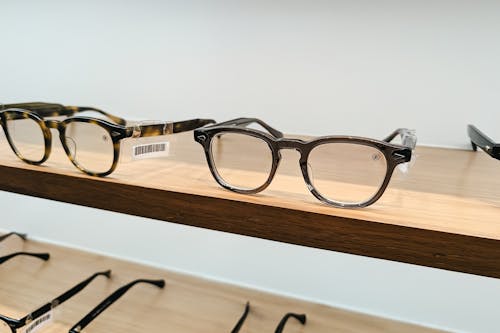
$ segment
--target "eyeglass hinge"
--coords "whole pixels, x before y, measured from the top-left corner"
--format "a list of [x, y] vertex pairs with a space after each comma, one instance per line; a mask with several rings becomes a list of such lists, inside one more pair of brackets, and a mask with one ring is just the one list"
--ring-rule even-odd
[[164, 135], [171, 134], [175, 133], [174, 132], [174, 126], [172, 122], [168, 122], [170, 123], [165, 123], [164, 127], [163, 132]]
[[132, 135], [131, 137], [133, 138], [137, 138], [141, 137], [142, 132], [141, 130], [141, 126], [139, 125], [134, 125]]

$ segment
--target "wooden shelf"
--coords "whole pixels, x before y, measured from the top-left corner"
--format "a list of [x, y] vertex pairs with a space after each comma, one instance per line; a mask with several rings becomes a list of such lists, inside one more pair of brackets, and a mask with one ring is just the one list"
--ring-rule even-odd
[[[50, 252], [51, 258], [47, 263], [31, 258], [17, 258], [0, 265], [0, 313], [13, 317], [22, 317], [37, 307], [65, 291], [97, 271], [112, 269], [112, 279], [98, 278], [79, 294], [57, 308], [55, 312], [55, 321], [43, 330], [48, 333], [66, 332], [87, 313], [118, 287], [138, 278], [166, 279], [166, 286], [163, 290], [147, 285], [137, 285], [112, 306], [104, 312], [89, 326], [83, 331], [112, 333], [117, 332], [135, 333], [150, 332], [215, 333], [230, 332], [243, 311], [245, 302], [250, 301], [251, 311], [241, 333], [273, 332], [282, 315], [288, 312], [306, 313], [308, 317], [306, 327], [291, 321], [285, 330], [290, 333], [301, 332], [328, 333], [332, 332], [395, 333], [436, 333], [441, 331], [316, 304], [219, 283], [71, 249], [27, 240], [23, 250], [38, 252]], [[20, 250], [23, 246], [20, 240], [12, 238], [4, 243], [8, 246], [0, 248], [0, 255]]]
[[41, 167], [27, 165], [16, 158], [4, 140], [0, 146], [0, 189], [12, 192], [193, 226], [306, 246], [492, 277], [500, 278], [500, 163], [480, 152], [418, 147], [416, 161], [407, 176], [396, 172], [384, 196], [375, 205], [362, 209], [336, 209], [320, 203], [309, 193], [300, 175], [296, 152], [288, 151], [283, 152], [283, 161], [271, 187], [257, 195], [239, 195], [220, 188], [210, 174], [200, 146], [192, 140], [192, 132], [171, 136], [174, 155], [166, 159], [137, 161], [121, 163], [116, 172], [110, 177], [104, 179], [89, 177], [76, 170], [56, 145], [50, 160]]

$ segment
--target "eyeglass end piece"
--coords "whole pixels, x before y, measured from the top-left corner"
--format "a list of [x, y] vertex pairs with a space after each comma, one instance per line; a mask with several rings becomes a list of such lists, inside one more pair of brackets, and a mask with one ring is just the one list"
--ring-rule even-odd
[[298, 315], [297, 314], [296, 319], [299, 321], [304, 325], [306, 324], [307, 320], [307, 316], [304, 314], [300, 314], [302, 315]]
[[160, 280], [152, 281], [154, 285], [155, 285], [162, 289], [164, 288], [166, 284], [165, 280], [161, 279], [163, 280]]
[[28, 236], [27, 233], [16, 233], [17, 236], [24, 240], [27, 240]]
[[102, 271], [104, 272], [100, 273], [108, 278], [111, 278], [112, 270], [105, 270], [107, 271]]

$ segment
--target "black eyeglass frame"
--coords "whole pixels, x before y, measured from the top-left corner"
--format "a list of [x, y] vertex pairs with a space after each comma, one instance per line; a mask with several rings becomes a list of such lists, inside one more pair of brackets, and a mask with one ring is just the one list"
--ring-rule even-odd
[[[308, 141], [291, 138], [284, 138], [282, 133], [256, 118], [238, 118], [233, 120], [199, 128], [194, 131], [194, 139], [203, 146], [211, 174], [222, 187], [237, 193], [246, 194], [254, 194], [262, 191], [269, 186], [278, 168], [281, 158], [280, 149], [296, 149], [300, 154], [299, 164], [305, 182], [309, 190], [316, 198], [325, 203], [338, 208], [360, 208], [368, 206], [377, 201], [383, 194], [389, 183], [395, 167], [400, 164], [410, 162], [413, 148], [389, 142], [409, 129], [398, 129], [382, 141], [374, 139], [352, 136], [323, 136]], [[384, 180], [377, 192], [369, 199], [361, 203], [344, 203], [331, 200], [323, 196], [314, 186], [308, 172], [307, 161], [310, 153], [315, 147], [327, 143], [344, 143], [364, 145], [375, 148], [383, 154], [387, 162], [387, 168]], [[211, 148], [212, 140], [223, 133], [237, 133], [251, 136], [265, 141], [272, 153], [272, 166], [267, 180], [260, 186], [254, 189], [242, 189], [231, 185], [225, 182], [218, 172], [212, 157]], [[245, 127], [254, 123], [259, 124], [267, 130], [269, 134], [262, 131]]]
[[23, 240], [26, 240], [27, 238], [27, 234], [23, 233], [14, 232], [10, 232], [5, 234], [4, 234], [0, 236], [0, 242], [4, 241], [8, 238], [12, 237], [13, 236], [17, 236]]
[[48, 253], [42, 253], [22, 252], [16, 252], [0, 257], [0, 265], [14, 258], [22, 256], [36, 258], [44, 261], [48, 261], [50, 258], [50, 254]]
[[76, 285], [72, 288], [51, 301], [43, 305], [29, 314], [20, 319], [16, 319], [1, 315], [0, 316], [0, 320], [7, 324], [10, 329], [12, 333], [16, 333], [18, 329], [30, 324], [33, 321], [39, 318], [47, 313], [56, 307], [60, 305], [80, 292], [96, 278], [99, 276], [104, 276], [110, 279], [111, 273], [110, 269], [109, 271], [99, 272], [94, 274], [85, 280]]
[[138, 279], [127, 284], [119, 288], [100, 303], [84, 317], [69, 330], [69, 333], [79, 333], [86, 327], [104, 311], [108, 308], [125, 294], [133, 287], [138, 284], [143, 283], [152, 285], [162, 289], [165, 287], [165, 280], [158, 280]]
[[473, 150], [477, 151], [478, 146], [480, 148], [493, 158], [500, 160], [500, 143], [495, 142], [485, 134], [473, 125], [468, 124], [467, 128], [468, 136], [469, 136]]
[[[275, 330], [275, 333], [282, 333], [286, 325], [290, 318], [293, 318], [300, 322], [303, 326], [306, 324], [307, 318], [306, 314], [287, 313], [283, 316]], [[250, 310], [250, 303], [247, 301], [244, 311], [238, 321], [234, 327], [231, 331], [231, 333], [239, 333], [247, 318], [249, 314]]]

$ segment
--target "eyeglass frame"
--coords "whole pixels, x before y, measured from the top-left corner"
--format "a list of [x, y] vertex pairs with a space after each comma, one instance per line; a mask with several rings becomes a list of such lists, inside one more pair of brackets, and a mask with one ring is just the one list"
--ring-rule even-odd
[[[234, 192], [244, 194], [254, 194], [262, 191], [270, 185], [277, 171], [281, 158], [280, 149], [294, 149], [300, 152], [299, 164], [306, 185], [310, 192], [320, 201], [338, 208], [362, 208], [370, 205], [377, 201], [384, 193], [389, 183], [396, 165], [410, 161], [413, 149], [416, 143], [416, 138], [414, 131], [402, 128], [396, 130], [383, 140], [352, 136], [328, 136], [318, 137], [307, 141], [293, 138], [285, 138], [281, 132], [273, 128], [258, 118], [237, 118], [232, 120], [203, 127], [194, 130], [194, 140], [203, 146], [208, 165], [211, 173], [220, 186]], [[384, 180], [375, 195], [361, 203], [344, 203], [331, 200], [323, 196], [314, 186], [308, 172], [307, 161], [310, 153], [315, 147], [326, 143], [343, 143], [358, 144], [372, 147], [383, 153], [387, 162], [387, 168]], [[272, 153], [272, 166], [268, 177], [265, 183], [254, 189], [241, 189], [225, 182], [218, 172], [211, 153], [211, 143], [213, 139], [224, 132], [244, 134], [260, 139], [266, 142]], [[389, 143], [399, 135], [413, 136], [409, 141], [412, 146]], [[269, 133], [246, 127], [253, 124], [257, 124], [265, 128]]]
[[43, 253], [23, 252], [16, 252], [0, 257], [0, 265], [10, 260], [19, 256], [24, 256], [37, 258], [44, 261], [48, 261], [50, 258], [50, 254], [48, 253]]
[[[293, 318], [300, 322], [303, 325], [305, 325], [307, 321], [307, 314], [301, 314], [293, 313], [289, 312], [284, 315], [275, 329], [275, 333], [282, 333], [289, 319]], [[231, 333], [239, 333], [250, 312], [250, 302], [247, 302], [244, 311], [238, 321], [234, 327], [231, 331]]]
[[[73, 165], [82, 172], [91, 176], [104, 177], [114, 172], [118, 164], [120, 153], [120, 140], [127, 138], [134, 138], [158, 136], [183, 132], [192, 130], [204, 125], [215, 123], [213, 119], [193, 119], [176, 122], [166, 122], [144, 125], [139, 124], [132, 126], [127, 126], [113, 123], [106, 120], [92, 117], [80, 116], [72, 116], [62, 120], [47, 120], [39, 114], [40, 110], [35, 111], [18, 108], [11, 108], [10, 105], [4, 105], [0, 112], [0, 124], [3, 129], [9, 144], [16, 156], [26, 163], [33, 165], [39, 165], [45, 162], [49, 158], [52, 147], [52, 134], [50, 129], [54, 129], [58, 130], [61, 143], [66, 154]], [[65, 136], [67, 125], [76, 122], [88, 123], [98, 125], [107, 132], [111, 138], [113, 146], [113, 161], [111, 166], [106, 172], [93, 172], [82, 167], [75, 159], [66, 143]], [[34, 161], [24, 158], [17, 148], [9, 133], [7, 126], [7, 121], [13, 119], [6, 116], [16, 114], [14, 120], [21, 119], [30, 119], [34, 121], [39, 125], [44, 137], [44, 156], [38, 161]], [[50, 103], [39, 103], [26, 103], [28, 107], [33, 104], [42, 105], [48, 104], [41, 114], [50, 117], [63, 116], [66, 114], [59, 114], [56, 108], [50, 111]], [[97, 111], [113, 119], [122, 119], [96, 109], [85, 108], [83, 111]]]
[[5, 234], [4, 234], [0, 236], [0, 242], [2, 242], [9, 238], [13, 236], [16, 236], [22, 239], [22, 240], [26, 240], [27, 238], [27, 234], [23, 233], [14, 232], [10, 232]]
[[20, 319], [16, 319], [2, 315], [0, 313], [0, 320], [7, 324], [10, 329], [12, 333], [17, 333], [17, 330], [29, 324], [35, 320], [46, 314], [53, 309], [63, 303], [77, 294], [90, 284], [93, 280], [99, 276], [104, 276], [110, 279], [111, 273], [110, 269], [107, 271], [99, 272], [94, 274], [85, 280], [74, 286], [74, 287], [47, 303], [46, 303], [30, 313]]
[[100, 303], [69, 330], [69, 333], [79, 333], [101, 314], [102, 312], [108, 308], [125, 294], [130, 289], [137, 284], [142, 283], [153, 285], [161, 289], [165, 288], [165, 280], [158, 280], [138, 279], [120, 287], [111, 294]]

